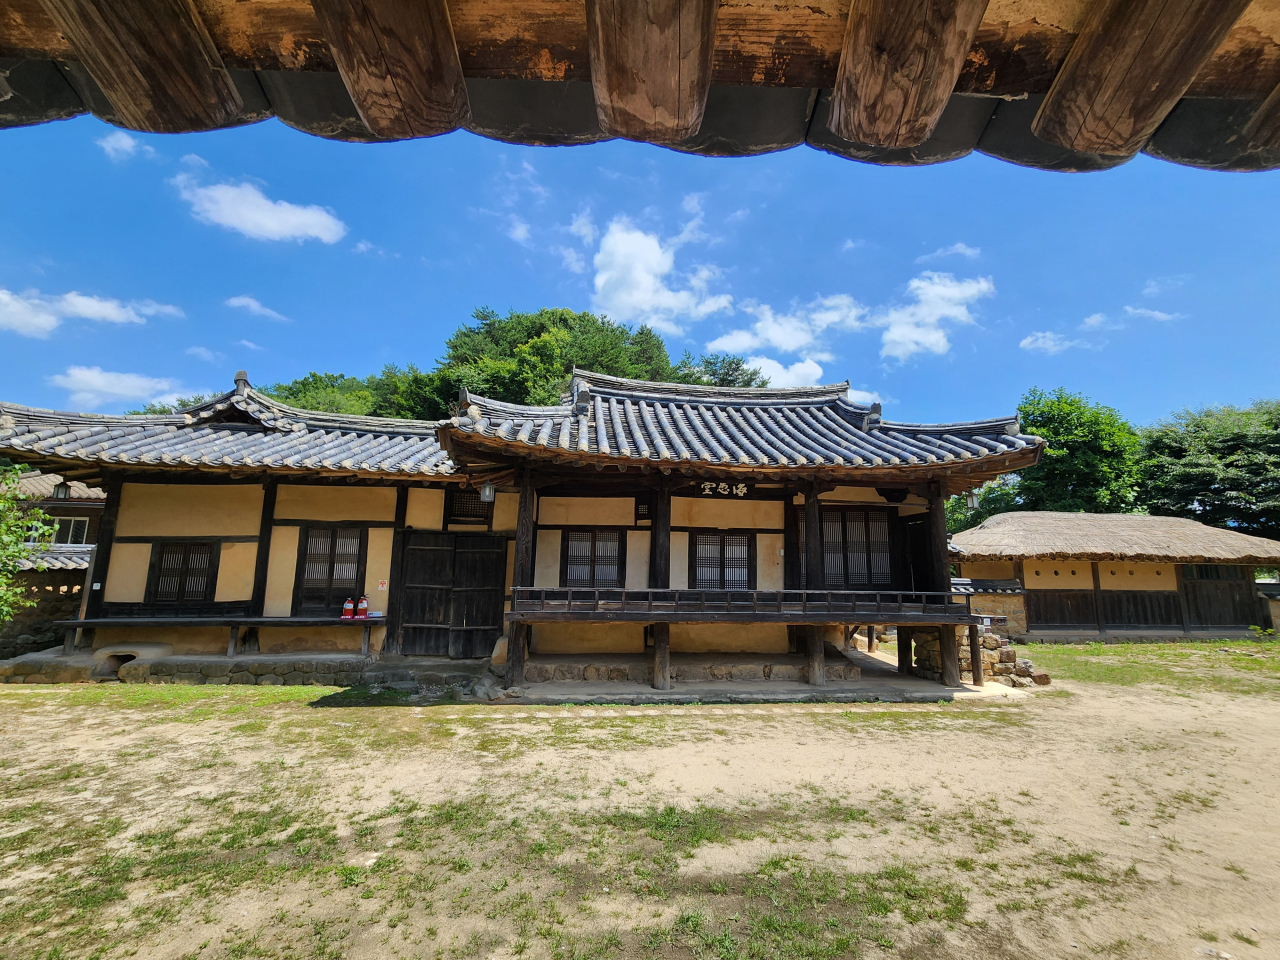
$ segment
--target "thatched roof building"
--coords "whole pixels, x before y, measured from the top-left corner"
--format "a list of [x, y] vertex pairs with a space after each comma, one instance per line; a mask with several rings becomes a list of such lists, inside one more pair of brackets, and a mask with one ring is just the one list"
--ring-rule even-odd
[[1213, 563], [1267, 566], [1280, 563], [1280, 542], [1212, 527], [1188, 519], [1128, 514], [1096, 514], [1053, 512], [1012, 512], [991, 517], [978, 526], [953, 536], [952, 542], [964, 552], [964, 561], [1037, 560], [1067, 560], [1149, 562], [1156, 563]]

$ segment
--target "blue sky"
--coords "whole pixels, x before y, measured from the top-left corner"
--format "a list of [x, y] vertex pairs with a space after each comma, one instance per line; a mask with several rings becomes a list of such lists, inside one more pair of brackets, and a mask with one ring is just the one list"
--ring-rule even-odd
[[1277, 395], [1280, 174], [1205, 173], [1142, 157], [1107, 173], [1067, 175], [1024, 169], [978, 155], [942, 165], [902, 169], [861, 165], [803, 147], [758, 158], [712, 160], [621, 141], [573, 148], [519, 148], [464, 133], [398, 144], [351, 145], [309, 137], [275, 121], [214, 133], [173, 137], [132, 135], [84, 118], [2, 132], [6, 186], [0, 196], [0, 344], [5, 358], [0, 399], [39, 406], [118, 411], [161, 396], [227, 388], [240, 367], [259, 385], [319, 370], [364, 375], [390, 363], [433, 366], [445, 338], [479, 306], [523, 310], [552, 306], [598, 310], [626, 323], [651, 322], [665, 334], [672, 355], [720, 348], [757, 358], [777, 384], [850, 381], [857, 397], [880, 397], [892, 419], [930, 421], [1002, 415], [1033, 385], [1080, 391], [1145, 424], [1177, 409]]

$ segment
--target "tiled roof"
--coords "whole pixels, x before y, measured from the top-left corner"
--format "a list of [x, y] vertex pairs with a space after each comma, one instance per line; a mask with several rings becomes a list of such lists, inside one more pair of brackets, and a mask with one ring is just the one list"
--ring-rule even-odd
[[[21, 475], [18, 484], [19, 495], [24, 498], [38, 500], [51, 500], [54, 496], [54, 488], [63, 481], [59, 474], [30, 471]], [[105, 491], [97, 487], [89, 487], [79, 481], [69, 482], [70, 491], [68, 501], [94, 501], [107, 499]]]
[[42, 548], [31, 556], [18, 560], [18, 569], [25, 571], [41, 569], [48, 570], [87, 570], [92, 545], [82, 544], [68, 544], [56, 545], [52, 544]]
[[454, 472], [454, 466], [439, 446], [435, 422], [315, 413], [290, 407], [252, 389], [247, 380], [238, 376], [237, 389], [193, 408], [173, 415], [115, 416], [51, 411], [0, 403], [0, 450], [68, 461], [85, 461], [132, 467], [258, 468], [284, 472], [325, 472], [404, 476], [441, 476]]
[[987, 460], [998, 473], [1000, 457], [1021, 454], [1020, 461], [1034, 462], [1044, 441], [1022, 432], [1016, 416], [967, 423], [919, 424], [883, 420], [879, 405], [865, 406], [848, 400], [849, 382], [825, 386], [782, 389], [740, 389], [653, 383], [616, 378], [575, 370], [569, 395], [558, 406], [530, 407], [505, 403], [462, 392], [459, 416], [441, 423], [446, 447], [450, 430], [519, 453], [533, 448], [567, 457], [611, 461], [671, 461], [723, 467], [767, 469], [824, 467], [853, 470], [883, 467], [920, 467], [925, 474], [940, 465]]
[[961, 594], [1021, 594], [1025, 592], [1021, 583], [1015, 579], [976, 579], [953, 577], [951, 581], [953, 592]]

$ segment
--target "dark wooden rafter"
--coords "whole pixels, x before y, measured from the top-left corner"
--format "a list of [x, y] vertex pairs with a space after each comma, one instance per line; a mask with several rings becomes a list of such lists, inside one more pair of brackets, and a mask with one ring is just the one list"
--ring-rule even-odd
[[328, 41], [341, 76], [366, 127], [379, 137], [398, 139], [434, 136], [452, 131], [470, 118], [469, 102], [446, 0], [312, 0], [314, 10]]
[[915, 147], [929, 138], [950, 99], [989, 0], [854, 0], [851, 6], [831, 106], [829, 129], [841, 138], [863, 144], [896, 148]]
[[1251, 149], [1280, 150], [1280, 85], [1278, 85], [1265, 100], [1243, 130], [1242, 136]]
[[1130, 155], [1140, 150], [1185, 92], [1246, 9], [1251, 0], [1098, 0], [1094, 5], [1033, 122], [1032, 129], [1037, 137], [1064, 148], [1104, 155]]
[[700, 130], [711, 82], [718, 0], [587, 0], [588, 49], [598, 117], [604, 132], [615, 136], [657, 142], [676, 142], [694, 135]]
[[227, 125], [238, 116], [244, 105], [192, 0], [41, 0], [43, 7], [70, 44], [83, 66], [102, 90], [125, 125], [140, 132], [175, 133], [209, 130]]

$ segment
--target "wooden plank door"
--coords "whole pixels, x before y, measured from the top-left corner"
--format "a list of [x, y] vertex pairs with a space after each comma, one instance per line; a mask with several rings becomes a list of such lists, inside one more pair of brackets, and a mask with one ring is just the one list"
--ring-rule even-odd
[[454, 555], [451, 628], [448, 644], [448, 656], [455, 658], [479, 658], [489, 656], [503, 631], [504, 599], [506, 575], [507, 537], [492, 535], [457, 535]]
[[1189, 625], [1192, 629], [1225, 628], [1245, 629], [1256, 624], [1259, 619], [1253, 583], [1235, 580], [1185, 580], [1183, 585], [1185, 589], [1189, 616]]
[[407, 530], [404, 535], [404, 555], [402, 569], [402, 615], [401, 650], [406, 655], [449, 656], [452, 621], [452, 598], [455, 576], [455, 535]]

